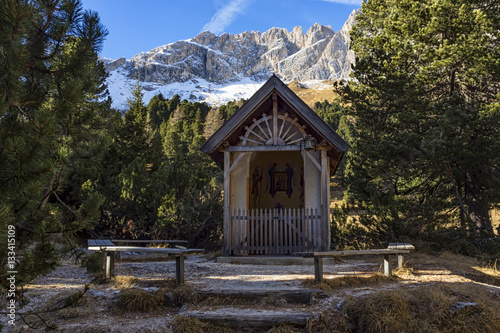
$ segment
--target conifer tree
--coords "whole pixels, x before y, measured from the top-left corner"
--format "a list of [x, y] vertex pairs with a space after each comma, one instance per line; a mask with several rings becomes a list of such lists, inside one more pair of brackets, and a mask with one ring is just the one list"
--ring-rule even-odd
[[[22, 259], [17, 269], [20, 273], [18, 279], [25, 281], [52, 268], [57, 263], [58, 252], [52, 241], [52, 234], [60, 234], [74, 246], [71, 236], [82, 230], [92, 227], [98, 222], [103, 198], [90, 183], [74, 177], [80, 192], [72, 196], [67, 187], [71, 181], [67, 176], [78, 170], [86, 158], [96, 155], [102, 146], [103, 133], [99, 131], [112, 116], [109, 107], [109, 99], [105, 100], [104, 67], [98, 63], [97, 54], [107, 33], [96, 13], [82, 10], [80, 2], [75, 0], [50, 0], [22, 1], [6, 0], [0, 2], [0, 221], [3, 230], [7, 224], [15, 226], [18, 250], [23, 252]], [[7, 257], [2, 254], [0, 262]], [[1, 262], [2, 271], [6, 266]]]
[[498, 91], [500, 85], [499, 2], [491, 0], [419, 0], [372, 0], [364, 3], [357, 23], [351, 32], [353, 49], [357, 57], [353, 75], [356, 80], [343, 89], [343, 97], [352, 107], [354, 138], [346, 171], [350, 193], [359, 202], [365, 202], [371, 216], [375, 215], [392, 238], [419, 233], [453, 221], [461, 221], [463, 227], [480, 237], [494, 236], [488, 210], [500, 201], [500, 158], [500, 107]]

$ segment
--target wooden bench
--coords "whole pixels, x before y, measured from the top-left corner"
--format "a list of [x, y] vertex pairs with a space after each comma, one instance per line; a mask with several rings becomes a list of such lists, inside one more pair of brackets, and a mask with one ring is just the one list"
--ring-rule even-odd
[[153, 248], [133, 246], [118, 246], [109, 240], [89, 239], [88, 242], [88, 249], [94, 251], [104, 251], [105, 256], [104, 263], [104, 270], [106, 278], [111, 278], [114, 274], [114, 267], [115, 255], [118, 253], [127, 251], [132, 252], [140, 252], [163, 253], [171, 256], [175, 256], [176, 262], [176, 280], [178, 284], [183, 284], [185, 280], [184, 277], [184, 257], [189, 254], [204, 253], [205, 249], [185, 249], [163, 248]]
[[294, 255], [302, 256], [307, 258], [314, 257], [315, 281], [320, 283], [323, 282], [323, 257], [330, 257], [357, 256], [360, 255], [384, 255], [384, 273], [387, 277], [392, 275], [392, 268], [390, 262], [390, 256], [393, 255], [397, 256], [398, 267], [403, 268], [403, 255], [409, 253], [414, 249], [413, 245], [406, 243], [390, 243], [387, 249], [356, 250], [348, 251], [335, 251], [313, 252], [302, 252], [294, 253]]
[[138, 243], [149, 244], [153, 243], [176, 244], [186, 244], [189, 242], [185, 240], [133, 240], [115, 239], [111, 239], [112, 244], [121, 243], [132, 243], [130, 244]]

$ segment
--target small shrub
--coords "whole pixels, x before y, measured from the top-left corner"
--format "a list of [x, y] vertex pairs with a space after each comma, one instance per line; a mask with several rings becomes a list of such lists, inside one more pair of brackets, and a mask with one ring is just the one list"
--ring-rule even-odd
[[99, 274], [97, 273], [102, 273], [103, 269], [103, 264], [104, 256], [103, 252], [93, 252], [95, 253], [88, 254], [84, 260], [84, 264], [88, 272]]
[[187, 303], [192, 304], [197, 303], [197, 295], [189, 286], [185, 285], [181, 285], [175, 290], [173, 295], [174, 297], [174, 301], [177, 306], [182, 306], [182, 305]]
[[139, 312], [150, 311], [154, 310], [158, 308], [163, 304], [164, 300], [164, 296], [161, 292], [155, 293], [136, 288], [132, 288], [123, 290], [119, 293], [116, 304], [120, 309], [126, 312]]
[[[500, 310], [498, 306], [498, 300], [494, 294], [486, 292], [478, 287], [468, 284], [460, 286], [435, 286], [393, 290], [380, 292], [358, 297], [349, 297], [339, 311], [327, 314], [329, 322], [334, 324], [339, 332], [468, 332], [500, 332]], [[466, 307], [460, 311], [453, 311], [454, 307], [462, 302], [474, 303], [474, 306]], [[320, 326], [312, 332], [322, 332]]]
[[208, 324], [202, 322], [195, 317], [193, 317], [179, 315], [174, 318], [172, 323], [173, 331], [175, 333], [203, 333], [207, 331], [205, 330], [208, 326]]

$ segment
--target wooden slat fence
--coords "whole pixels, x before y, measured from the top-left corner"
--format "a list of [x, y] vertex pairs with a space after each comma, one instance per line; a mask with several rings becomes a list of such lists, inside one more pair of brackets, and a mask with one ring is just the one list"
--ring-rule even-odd
[[231, 228], [232, 232], [230, 253], [235, 255], [260, 254], [290, 254], [294, 252], [311, 251], [317, 250], [316, 245], [321, 238], [321, 217], [317, 208], [313, 209], [267, 209], [235, 210], [231, 217]]

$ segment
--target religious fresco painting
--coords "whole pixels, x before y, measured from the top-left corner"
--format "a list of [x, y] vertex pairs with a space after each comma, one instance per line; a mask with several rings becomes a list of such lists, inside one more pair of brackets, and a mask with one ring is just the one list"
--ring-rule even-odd
[[[273, 154], [270, 156], [258, 156], [258, 164], [253, 164], [251, 170], [251, 174], [249, 181], [250, 208], [271, 208], [275, 207], [275, 202], [279, 202], [284, 204], [285, 208], [299, 208], [305, 205], [304, 201], [305, 197], [304, 192], [304, 171], [303, 166], [299, 168], [295, 165], [303, 163], [301, 159], [296, 156], [295, 158], [280, 158], [282, 154]], [[271, 158], [276, 155], [278, 158]]]

